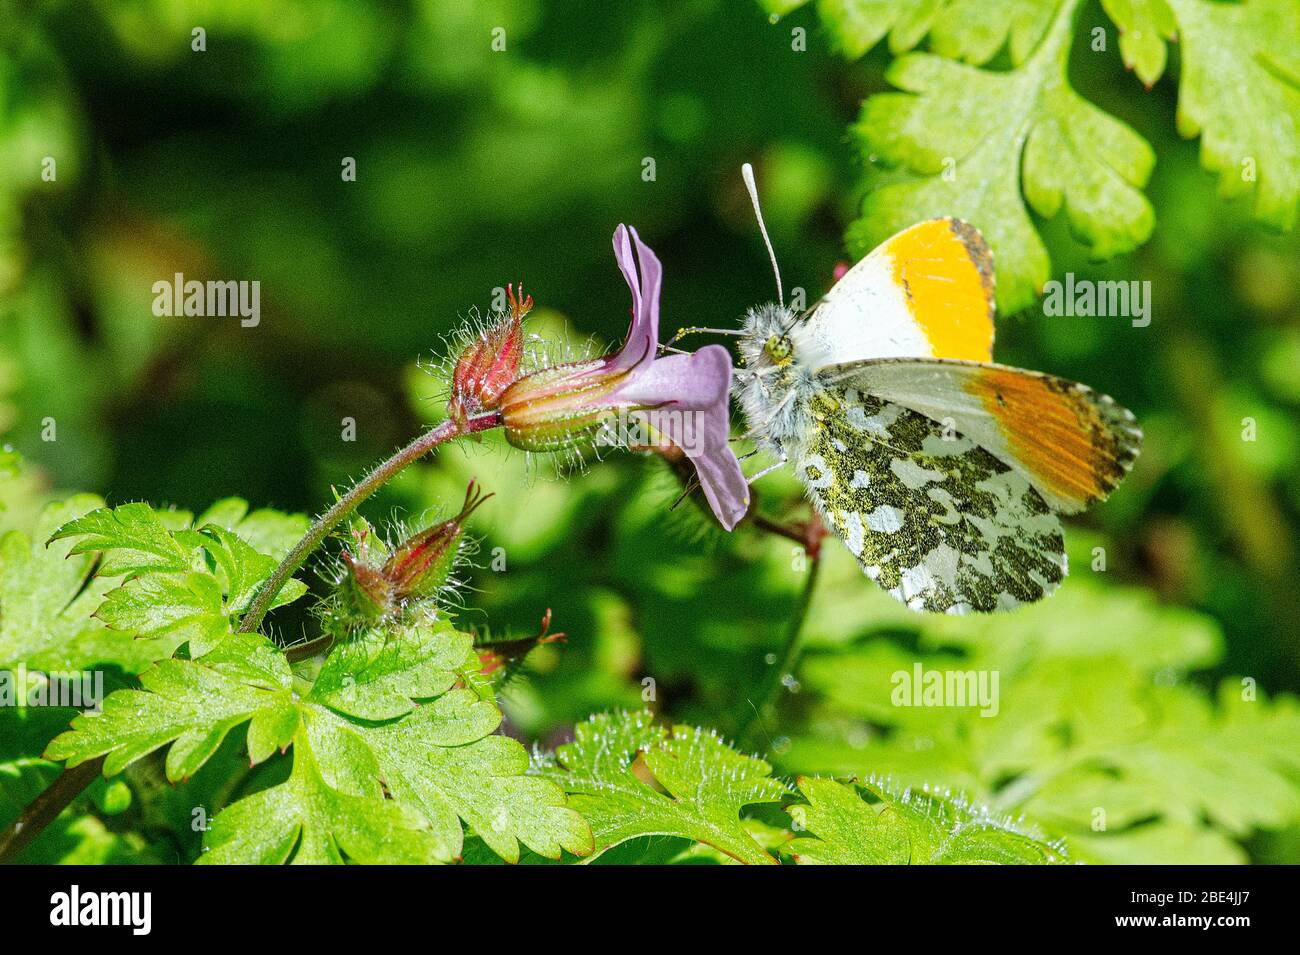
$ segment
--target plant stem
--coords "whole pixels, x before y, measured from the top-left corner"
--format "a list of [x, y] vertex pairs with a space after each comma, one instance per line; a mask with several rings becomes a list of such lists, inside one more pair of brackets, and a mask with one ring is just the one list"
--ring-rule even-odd
[[747, 519], [755, 529], [778, 536], [784, 537], [806, 547], [808, 540], [807, 535], [802, 526], [798, 525], [786, 525], [760, 514], [756, 513]]
[[399, 472], [438, 446], [457, 437], [490, 429], [499, 425], [499, 414], [494, 413], [460, 422], [451, 418], [416, 439], [381, 464], [357, 483], [316, 521], [283, 560], [259, 591], [237, 628], [237, 632], [255, 632], [275, 598], [289, 578], [322, 543], [339, 523]]
[[[815, 517], [808, 527], [804, 543], [809, 562], [808, 570], [795, 613], [790, 621], [776, 661], [768, 673], [751, 711], [741, 725], [736, 737], [738, 741], [743, 743], [749, 740], [760, 726], [767, 713], [775, 706], [785, 677], [795, 670], [800, 652], [800, 639], [819, 577], [821, 537], [825, 535], [825, 529]], [[791, 536], [782, 532], [781, 536]], [[769, 529], [773, 533], [781, 532]]]
[[99, 774], [106, 757], [99, 757], [63, 771], [34, 801], [24, 808], [18, 818], [0, 836], [0, 864], [12, 863], [27, 845], [41, 833]]
[[[788, 626], [777, 660], [765, 679], [753, 708], [741, 721], [736, 737], [738, 742], [745, 743], [761, 724], [764, 717], [777, 701], [784, 677], [795, 669], [799, 654], [799, 642], [819, 575], [821, 544], [828, 532], [815, 510], [807, 521], [787, 523], [766, 516], [758, 510], [758, 490], [752, 487], [750, 506], [742, 521], [757, 531], [792, 541], [802, 547], [810, 563], [795, 614]], [[689, 493], [695, 474], [694, 469], [683, 454], [663, 456]]]

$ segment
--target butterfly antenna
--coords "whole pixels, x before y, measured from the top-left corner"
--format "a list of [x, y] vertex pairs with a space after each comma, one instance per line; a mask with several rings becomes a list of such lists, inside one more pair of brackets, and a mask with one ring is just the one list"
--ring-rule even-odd
[[763, 240], [767, 249], [774, 274], [778, 292], [778, 303], [784, 306], [782, 284], [778, 265], [761, 210], [752, 165], [747, 162], [742, 165], [742, 177], [751, 200]]

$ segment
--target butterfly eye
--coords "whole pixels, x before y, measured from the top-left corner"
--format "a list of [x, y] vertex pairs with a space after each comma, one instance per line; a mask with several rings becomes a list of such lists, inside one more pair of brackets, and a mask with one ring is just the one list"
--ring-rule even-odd
[[764, 349], [768, 357], [774, 364], [782, 365], [790, 361], [793, 351], [793, 346], [788, 336], [771, 335], [765, 344]]

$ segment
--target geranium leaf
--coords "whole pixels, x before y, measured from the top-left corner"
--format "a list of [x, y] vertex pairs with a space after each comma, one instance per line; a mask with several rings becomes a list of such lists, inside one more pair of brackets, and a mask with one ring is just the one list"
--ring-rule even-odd
[[825, 779], [800, 778], [798, 788], [808, 802], [790, 807], [791, 816], [812, 834], [792, 841], [785, 849], [801, 863], [844, 864], [1048, 864], [1068, 861], [1061, 845], [1044, 843], [1036, 834], [957, 797], [901, 790], [878, 781], [854, 784]]
[[39, 517], [33, 541], [22, 531], [10, 531], [0, 538], [0, 667], [11, 668], [21, 664], [32, 670], [60, 671], [87, 670], [98, 664], [116, 665], [129, 672], [137, 672], [170, 650], [133, 641], [131, 634], [117, 633], [91, 615], [117, 582], [90, 577], [95, 564], [94, 555], [75, 553], [68, 542], [57, 542], [45, 547], [45, 540], [54, 529], [97, 509], [103, 502], [92, 495], [81, 495], [47, 505]]
[[1050, 276], [1048, 253], [1029, 215], [1028, 206], [1047, 218], [1064, 209], [1073, 233], [1100, 259], [1129, 251], [1148, 239], [1155, 223], [1152, 208], [1142, 192], [1155, 160], [1150, 146], [1127, 126], [1088, 103], [1071, 89], [1066, 73], [1073, 5], [1066, 3], [1036, 49], [1018, 66], [1007, 72], [991, 72], [931, 54], [910, 54], [893, 62], [886, 77], [903, 92], [880, 93], [866, 101], [857, 130], [863, 152], [893, 168], [865, 197], [861, 217], [848, 230], [850, 250], [861, 256], [891, 234], [924, 219], [947, 215], [966, 219], [983, 232], [995, 255], [998, 306], [1006, 314], [1031, 305]]
[[[745, 806], [779, 801], [789, 791], [784, 783], [770, 777], [770, 767], [761, 760], [738, 753], [712, 733], [680, 725], [670, 732], [654, 724], [648, 713], [619, 713], [595, 716], [575, 728], [575, 741], [558, 748], [554, 760], [544, 760], [538, 771], [562, 784], [572, 794], [570, 803], [590, 821], [598, 853], [631, 838], [648, 835], [680, 836], [711, 846], [741, 863], [762, 864], [776, 861], [754, 841], [741, 822], [740, 813]], [[638, 760], [666, 792], [661, 792], [646, 782], [634, 767]]]

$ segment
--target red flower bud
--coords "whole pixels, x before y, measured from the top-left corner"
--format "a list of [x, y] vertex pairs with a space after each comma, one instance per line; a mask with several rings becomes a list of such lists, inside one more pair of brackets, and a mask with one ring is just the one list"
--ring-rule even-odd
[[455, 516], [432, 526], [408, 539], [396, 547], [382, 567], [381, 574], [392, 586], [394, 600], [399, 604], [411, 598], [433, 596], [445, 585], [458, 554], [458, 546], [464, 530], [464, 523], [471, 513], [492, 494], [483, 494], [475, 481], [470, 481], [462, 510]]
[[375, 621], [396, 614], [408, 600], [435, 597], [446, 584], [458, 556], [466, 518], [492, 494], [483, 494], [479, 486], [471, 480], [464, 505], [458, 514], [409, 537], [390, 552], [381, 542], [374, 539], [368, 524], [362, 522], [352, 530], [356, 553], [345, 550], [341, 556], [348, 571], [339, 588], [347, 618]]
[[567, 635], [563, 633], [548, 633], [551, 622], [551, 610], [548, 608], [541, 622], [540, 632], [536, 635], [522, 639], [494, 641], [476, 647], [480, 662], [482, 675], [493, 677], [494, 680], [518, 667], [530, 651], [540, 645], [564, 641]]
[[460, 421], [497, 408], [502, 394], [518, 377], [523, 353], [522, 320], [534, 305], [531, 296], [524, 296], [521, 283], [518, 297], [513, 284], [506, 286], [510, 307], [509, 315], [484, 330], [462, 351], [453, 370], [451, 396], [448, 405], [448, 416]]

